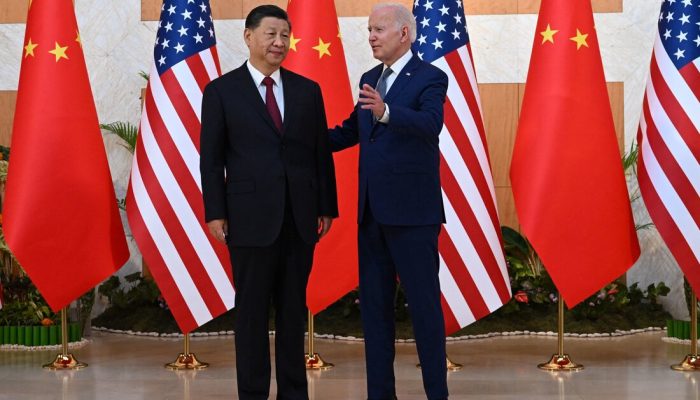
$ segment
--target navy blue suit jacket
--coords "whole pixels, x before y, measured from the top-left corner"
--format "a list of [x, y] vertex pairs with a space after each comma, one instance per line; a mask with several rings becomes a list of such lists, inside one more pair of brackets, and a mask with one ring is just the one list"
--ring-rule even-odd
[[[330, 130], [331, 151], [338, 151], [360, 143], [359, 167], [359, 186], [358, 223], [362, 221], [368, 199], [375, 219], [381, 224], [402, 226], [440, 224], [445, 222], [439, 171], [440, 160], [439, 135], [443, 126], [443, 108], [448, 82], [446, 74], [438, 68], [421, 60], [414, 55], [396, 78], [383, 100], [389, 105], [390, 117], [388, 124], [375, 123], [371, 111], [361, 109], [359, 102], [343, 124]], [[362, 75], [359, 86], [366, 84], [376, 87], [383, 68], [381, 64]]]

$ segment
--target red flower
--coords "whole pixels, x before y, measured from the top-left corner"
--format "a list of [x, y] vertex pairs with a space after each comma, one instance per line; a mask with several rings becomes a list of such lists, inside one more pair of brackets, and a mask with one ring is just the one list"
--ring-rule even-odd
[[529, 304], [529, 300], [526, 292], [525, 292], [521, 290], [517, 292], [516, 292], [514, 296], [514, 297], [517, 302]]

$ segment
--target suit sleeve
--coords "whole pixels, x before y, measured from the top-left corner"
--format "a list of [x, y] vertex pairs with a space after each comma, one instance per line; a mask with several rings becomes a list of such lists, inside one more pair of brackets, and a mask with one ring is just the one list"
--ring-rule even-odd
[[405, 106], [389, 104], [390, 110], [390, 120], [388, 125], [391, 131], [401, 134], [406, 134], [430, 138], [438, 136], [442, 129], [444, 118], [444, 113], [443, 108], [446, 96], [448, 81], [447, 75], [443, 72], [439, 70], [435, 70], [426, 79], [422, 90], [419, 95], [417, 109]]
[[[336, 127], [329, 129], [329, 133], [330, 147], [332, 152], [340, 151], [358, 144], [359, 142], [359, 132], [358, 115], [359, 103], [357, 103], [349, 117], [343, 121], [341, 125], [337, 125]], [[364, 81], [364, 74], [360, 81], [360, 86], [361, 88]]]
[[317, 156], [317, 170], [319, 187], [318, 192], [318, 216], [338, 217], [338, 211], [337, 196], [334, 163], [329, 144], [329, 139], [328, 128], [321, 88], [316, 83], [315, 88], [315, 102], [317, 118], [316, 117], [317, 143], [316, 148]]
[[215, 87], [209, 83], [204, 90], [202, 104], [202, 117], [200, 141], [200, 169], [206, 222], [217, 219], [227, 219], [225, 168], [225, 160], [227, 144], [226, 125], [222, 101]]

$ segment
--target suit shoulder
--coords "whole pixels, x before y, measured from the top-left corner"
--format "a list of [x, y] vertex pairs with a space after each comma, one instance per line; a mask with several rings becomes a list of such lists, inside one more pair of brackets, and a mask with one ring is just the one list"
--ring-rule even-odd
[[419, 65], [420, 65], [419, 69], [423, 69], [424, 73], [439, 77], [441, 79], [447, 80], [448, 79], [447, 75], [444, 71], [432, 64], [421, 60]]
[[283, 73], [282, 77], [285, 81], [299, 85], [318, 87], [320, 88], [320, 85], [316, 81], [294, 72], [287, 69], [282, 69]]
[[212, 80], [205, 86], [205, 90], [214, 88], [218, 89], [230, 85], [234, 84], [244, 76], [245, 70], [245, 64], [240, 67], [230, 71]]

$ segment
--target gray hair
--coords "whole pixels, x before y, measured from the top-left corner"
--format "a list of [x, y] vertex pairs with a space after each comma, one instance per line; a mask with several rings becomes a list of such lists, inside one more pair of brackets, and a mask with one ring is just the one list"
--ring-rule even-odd
[[408, 32], [411, 43], [415, 42], [417, 35], [416, 21], [412, 13], [403, 5], [399, 3], [385, 2], [376, 4], [372, 7], [372, 12], [378, 10], [387, 8], [393, 10], [398, 29], [404, 26], [408, 26]]

